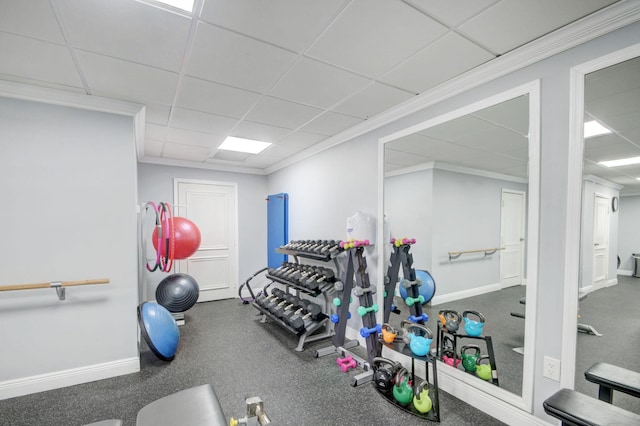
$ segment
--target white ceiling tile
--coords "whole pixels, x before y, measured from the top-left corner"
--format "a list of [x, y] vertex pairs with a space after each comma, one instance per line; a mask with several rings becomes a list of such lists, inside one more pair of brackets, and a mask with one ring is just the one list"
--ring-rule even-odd
[[130, 62], [83, 51], [77, 51], [77, 57], [92, 94], [101, 96], [134, 101], [141, 103], [148, 101], [164, 104], [172, 104], [178, 80], [178, 74]]
[[183, 16], [139, 2], [122, 0], [110, 1], [93, 1], [57, 0], [64, 24], [70, 39], [70, 43], [75, 47], [90, 51], [172, 71], [179, 71], [185, 51], [191, 20]]
[[301, 147], [290, 144], [274, 144], [264, 151], [265, 156], [269, 156], [278, 158], [283, 159], [287, 157], [296, 154], [304, 149]]
[[512, 0], [504, 0], [497, 3], [463, 24], [458, 28], [463, 32], [498, 54], [502, 54], [556, 29], [617, 1], [618, 0], [540, 0], [534, 1]]
[[278, 144], [285, 145], [293, 145], [299, 148], [305, 149], [318, 143], [327, 138], [325, 137], [327, 136], [304, 132], [300, 131], [296, 131], [283, 139]]
[[499, 0], [458, 0], [451, 2], [444, 2], [441, 0], [407, 0], [407, 2], [414, 5], [431, 16], [439, 20], [445, 24], [454, 27], [460, 24]]
[[239, 120], [226, 117], [180, 108], [175, 108], [172, 115], [170, 126], [173, 127], [207, 133], [212, 133], [218, 135], [226, 135]]
[[181, 82], [176, 102], [176, 106], [237, 118], [241, 118], [261, 97], [261, 95], [251, 92], [191, 77], [184, 77]]
[[320, 33], [346, 1], [342, 0], [298, 0], [294, 1], [286, 0], [252, 1], [224, 0], [207, 0], [204, 5], [201, 18], [206, 21], [295, 51], [300, 51], [307, 47]]
[[199, 132], [172, 127], [167, 129], [166, 141], [169, 142], [197, 146], [201, 146], [211, 148], [215, 147], [221, 143], [224, 137], [219, 135], [215, 135], [208, 133]]
[[522, 154], [528, 156], [528, 139], [521, 134], [496, 126], [494, 126], [488, 129], [464, 135], [463, 137], [456, 139], [455, 144], [490, 152], [515, 155]]
[[166, 126], [168, 123], [171, 106], [163, 104], [146, 102], [145, 107], [145, 119], [147, 123], [152, 123]]
[[385, 162], [389, 161], [394, 164], [404, 166], [410, 166], [419, 164], [427, 162], [429, 158], [418, 155], [414, 153], [410, 153], [402, 151], [398, 151], [393, 149], [386, 149], [385, 152]]
[[316, 118], [300, 129], [303, 131], [330, 136], [338, 133], [363, 121], [363, 119], [353, 117], [326, 111], [325, 113]]
[[309, 50], [308, 54], [329, 63], [375, 78], [446, 32], [447, 28], [408, 5], [399, 1], [379, 0], [354, 0], [340, 16]]
[[270, 97], [264, 97], [253, 109], [246, 117], [247, 120], [275, 126], [296, 129], [320, 114], [322, 110], [304, 105]]
[[280, 98], [323, 108], [329, 108], [341, 100], [365, 87], [371, 80], [317, 61], [307, 58], [301, 58], [269, 94]]
[[28, 1], [20, 0], [4, 0], [0, 2], [0, 31], [4, 31], [16, 34], [62, 44], [65, 42], [48, 0], [32, 0]]
[[168, 132], [168, 127], [165, 125], [161, 125], [150, 123], [145, 123], [145, 138], [150, 139], [161, 141], [166, 141]]
[[454, 32], [450, 32], [432, 44], [423, 49], [414, 56], [382, 77], [380, 80], [415, 93], [420, 93], [494, 58], [492, 54], [467, 40]]
[[268, 125], [260, 123], [256, 123], [244, 120], [230, 133], [230, 136], [268, 142], [275, 142], [280, 140], [293, 131], [292, 129]]
[[640, 156], [640, 148], [630, 143], [614, 134], [609, 134], [585, 139], [585, 157], [595, 162], [618, 159], [622, 158]]
[[447, 141], [456, 141], [468, 135], [489, 130], [494, 126], [492, 124], [471, 115], [466, 115], [430, 128], [420, 131], [421, 134], [437, 139]]
[[223, 150], [218, 150], [212, 158], [212, 159], [225, 161], [242, 162], [248, 158], [253, 154]]
[[514, 131], [526, 136], [529, 132], [529, 100], [527, 95], [523, 95], [473, 113], [472, 115], [478, 117]]
[[640, 87], [640, 58], [635, 58], [585, 75], [585, 101], [588, 105], [595, 100], [605, 97], [614, 96], [632, 89]]
[[164, 144], [165, 142], [146, 138], [145, 140], [144, 151], [144, 156], [157, 157], [161, 157]]
[[167, 158], [181, 160], [204, 162], [209, 157], [211, 150], [208, 148], [197, 146], [193, 146], [181, 144], [165, 143], [164, 145], [162, 157]]
[[[640, 86], [634, 89], [629, 87], [626, 91], [609, 96], [603, 97], [589, 102], [588, 108], [588, 112], [595, 117], [604, 121], [605, 123], [608, 122], [610, 117], [614, 117], [618, 115], [622, 115], [631, 112], [635, 112], [640, 113]], [[640, 80], [640, 75], [636, 78]]]
[[375, 82], [338, 105], [332, 109], [332, 111], [362, 118], [370, 118], [414, 96], [414, 94], [377, 82]]
[[288, 69], [297, 56], [289, 51], [201, 22], [199, 22], [187, 68], [187, 74], [208, 80], [230, 85], [252, 91], [263, 93], [272, 87], [284, 72]]
[[39, 81], [54, 83], [74, 87], [83, 87], [69, 51], [66, 47], [59, 45], [24, 37], [6, 33], [0, 32], [0, 74], [19, 77]]

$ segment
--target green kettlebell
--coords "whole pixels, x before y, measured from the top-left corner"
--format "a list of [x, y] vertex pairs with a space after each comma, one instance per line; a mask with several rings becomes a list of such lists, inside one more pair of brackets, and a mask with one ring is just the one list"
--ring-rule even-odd
[[395, 384], [393, 388], [393, 395], [396, 400], [401, 404], [405, 405], [412, 401], [413, 395], [413, 390], [409, 383], [409, 379], [408, 372], [406, 368], [402, 368], [395, 374]]
[[482, 379], [487, 381], [491, 380], [492, 376], [492, 368], [489, 363], [483, 364], [484, 361], [490, 362], [488, 355], [484, 355], [479, 358], [476, 363], [476, 375]]
[[477, 367], [477, 362], [480, 357], [480, 347], [476, 345], [466, 345], [461, 348], [461, 355], [463, 368], [468, 372], [475, 372]]
[[432, 401], [429, 395], [428, 388], [428, 384], [425, 380], [417, 387], [415, 395], [413, 398], [413, 404], [417, 411], [424, 414], [429, 412], [432, 408]]

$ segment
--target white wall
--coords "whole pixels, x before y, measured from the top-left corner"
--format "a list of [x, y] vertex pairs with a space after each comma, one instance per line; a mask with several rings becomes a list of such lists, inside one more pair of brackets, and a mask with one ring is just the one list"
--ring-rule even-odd
[[[238, 244], [239, 262], [237, 284], [239, 285], [254, 273], [267, 265], [267, 207], [265, 199], [271, 192], [267, 192], [267, 178], [261, 175], [221, 172], [211, 170], [146, 164], [140, 163], [138, 167], [138, 196], [140, 203], [164, 201], [173, 204], [174, 178], [193, 179], [220, 182], [236, 183], [238, 188], [238, 213], [239, 239]], [[151, 273], [145, 270], [143, 274], [143, 291], [141, 296], [151, 300], [155, 298], [155, 290], [158, 284], [167, 274], [158, 271]]]
[[[130, 372], [139, 370], [137, 335], [136, 163], [133, 136], [133, 119], [128, 117], [0, 97], [0, 176], [3, 206], [0, 212], [2, 231], [0, 285], [109, 278], [110, 284], [75, 287], [66, 290], [66, 300], [59, 301], [53, 289], [3, 292], [0, 298], [0, 399], [22, 394], [114, 375], [114, 370]], [[76, 373], [64, 378], [68, 369]]]
[[621, 260], [620, 270], [632, 274], [634, 270], [634, 260], [632, 256], [633, 253], [640, 253], [640, 196], [624, 196], [620, 198], [618, 214], [618, 254]]

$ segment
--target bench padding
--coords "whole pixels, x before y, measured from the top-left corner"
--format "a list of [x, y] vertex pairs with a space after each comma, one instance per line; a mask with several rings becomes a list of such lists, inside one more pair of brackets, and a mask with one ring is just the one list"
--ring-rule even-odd
[[563, 421], [563, 424], [582, 426], [611, 425], [617, 425], [621, 426], [626, 425], [640, 425], [640, 415], [630, 412], [597, 399], [585, 395], [573, 390], [567, 389], [562, 389], [544, 401], [543, 406], [546, 413]]
[[[640, 397], [640, 373], [603, 362], [598, 362], [589, 368], [585, 373], [585, 378], [589, 381], [611, 389], [626, 393], [636, 397]], [[600, 399], [606, 400], [601, 397]]]
[[136, 426], [174, 426], [178, 425], [201, 426], [227, 426], [228, 424], [218, 400], [211, 385], [207, 384], [183, 390], [157, 400], [145, 406], [138, 412]]

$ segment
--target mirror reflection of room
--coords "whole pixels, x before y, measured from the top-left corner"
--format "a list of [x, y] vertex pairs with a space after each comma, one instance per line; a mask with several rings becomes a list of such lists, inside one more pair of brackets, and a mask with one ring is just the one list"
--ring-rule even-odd
[[[523, 352], [525, 323], [526, 263], [526, 218], [528, 187], [529, 95], [523, 95], [386, 143], [385, 148], [384, 204], [386, 224], [391, 237], [417, 239], [411, 247], [414, 269], [427, 271], [433, 277], [436, 287], [435, 296], [422, 308], [432, 319], [428, 323], [435, 328], [440, 310], [453, 310], [462, 315], [466, 310], [480, 313], [487, 322], [482, 334], [490, 337], [498, 376], [491, 381], [501, 388], [518, 395], [522, 395]], [[482, 356], [491, 350], [484, 341], [461, 340], [457, 345], [457, 357], [464, 345], [478, 345]], [[395, 305], [408, 312], [408, 306], [397, 296]], [[399, 316], [392, 314], [390, 321], [400, 321]], [[469, 315], [472, 320], [478, 320], [477, 316]]]
[[[640, 58], [636, 58], [587, 74], [585, 78], [584, 103], [585, 117], [583, 186], [582, 207], [578, 336], [576, 352], [576, 390], [586, 394], [596, 394], [598, 386], [585, 380], [584, 372], [596, 362], [602, 361], [635, 371], [638, 371], [635, 354], [639, 346], [640, 312], [638, 308], [640, 297], [640, 225], [638, 221], [640, 212]], [[615, 396], [615, 404], [628, 410], [640, 413], [639, 399], [617, 392]]]

